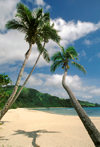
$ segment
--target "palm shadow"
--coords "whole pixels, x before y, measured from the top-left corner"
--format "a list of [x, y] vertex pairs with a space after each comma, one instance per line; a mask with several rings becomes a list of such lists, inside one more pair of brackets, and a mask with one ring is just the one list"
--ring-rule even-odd
[[2, 124], [7, 123], [10, 121], [0, 121], [0, 125], [4, 125]]
[[6, 137], [3, 136], [0, 136], [0, 140], [5, 140], [9, 140], [4, 138]]
[[23, 135], [30, 137], [28, 138], [33, 138], [32, 142], [32, 146], [35, 147], [40, 147], [40, 146], [36, 144], [36, 139], [40, 136], [42, 136], [39, 134], [44, 133], [59, 133], [61, 132], [52, 131], [40, 130], [27, 132], [23, 130], [18, 130], [14, 132], [17, 132], [12, 135], [23, 134], [25, 134]]

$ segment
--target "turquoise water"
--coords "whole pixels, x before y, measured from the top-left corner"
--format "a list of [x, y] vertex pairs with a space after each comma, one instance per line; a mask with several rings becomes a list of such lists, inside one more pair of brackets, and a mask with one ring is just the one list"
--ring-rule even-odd
[[[58, 114], [65, 115], [75, 115], [73, 116], [77, 115], [76, 110], [75, 112], [74, 108], [36, 108], [38, 109], [34, 109], [32, 110], [37, 110], [46, 112]], [[83, 108], [89, 116], [91, 116], [98, 117], [96, 116], [100, 117], [100, 107], [87, 107]]]

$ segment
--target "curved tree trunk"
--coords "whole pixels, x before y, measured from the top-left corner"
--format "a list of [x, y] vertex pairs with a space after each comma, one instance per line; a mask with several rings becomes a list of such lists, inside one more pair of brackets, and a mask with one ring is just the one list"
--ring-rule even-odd
[[32, 73], [34, 70], [37, 64], [42, 53], [40, 53], [32, 69], [30, 73], [23, 84], [18, 92], [14, 98], [11, 104], [12, 105], [16, 100], [20, 94], [27, 82], [32, 74]]
[[[11, 103], [11, 105], [15, 102], [18, 97], [26, 84], [32, 74], [32, 73], [34, 70], [40, 58], [40, 56], [41, 56], [43, 51], [42, 51], [37, 58], [35, 63], [30, 73], [26, 79], [21, 87], [16, 95]], [[45, 45], [45, 41], [43, 47], [43, 49]]]
[[18, 89], [19, 84], [24, 70], [26, 64], [29, 57], [31, 53], [32, 48], [32, 44], [30, 44], [29, 49], [25, 55], [25, 59], [23, 64], [20, 70], [16, 83], [13, 91], [11, 95], [5, 105], [3, 109], [1, 110], [0, 115], [0, 121], [2, 118], [8, 110], [9, 109], [11, 105], [15, 95]]
[[80, 118], [88, 133], [96, 147], [100, 147], [100, 133], [95, 126], [88, 116], [84, 110], [81, 106], [80, 104], [75, 97], [70, 88], [66, 85], [65, 80], [67, 74], [67, 70], [66, 68], [64, 75], [63, 74], [62, 84], [64, 88], [67, 92], [69, 96], [73, 106], [78, 114]]

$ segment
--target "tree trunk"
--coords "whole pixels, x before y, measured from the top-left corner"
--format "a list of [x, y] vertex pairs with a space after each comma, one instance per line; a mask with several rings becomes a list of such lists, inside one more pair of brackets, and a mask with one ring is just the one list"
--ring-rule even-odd
[[70, 88], [66, 85], [65, 80], [67, 74], [67, 70], [66, 68], [64, 75], [63, 74], [62, 84], [64, 88], [67, 92], [69, 96], [73, 106], [78, 114], [80, 118], [88, 133], [96, 147], [100, 147], [100, 133], [97, 129], [93, 123], [84, 110], [81, 106], [80, 104], [75, 97]]
[[[32, 73], [34, 70], [40, 58], [40, 56], [41, 56], [43, 51], [41, 51], [41, 52], [37, 58], [35, 63], [30, 73], [26, 79], [18, 92], [11, 103], [11, 105], [15, 102], [18, 97], [26, 84], [32, 74]], [[43, 49], [45, 45], [45, 41], [43, 47]]]
[[3, 109], [1, 110], [0, 115], [0, 121], [2, 118], [8, 110], [9, 109], [11, 105], [15, 95], [18, 89], [19, 84], [24, 70], [26, 64], [29, 57], [31, 53], [32, 48], [32, 44], [30, 44], [28, 52], [25, 54], [25, 59], [23, 64], [20, 70], [16, 83], [13, 91], [11, 95], [5, 105]]
[[32, 74], [32, 73], [34, 70], [37, 64], [42, 53], [40, 53], [32, 69], [30, 73], [23, 84], [18, 92], [14, 98], [11, 104], [12, 105], [16, 100], [20, 94], [27, 82]]

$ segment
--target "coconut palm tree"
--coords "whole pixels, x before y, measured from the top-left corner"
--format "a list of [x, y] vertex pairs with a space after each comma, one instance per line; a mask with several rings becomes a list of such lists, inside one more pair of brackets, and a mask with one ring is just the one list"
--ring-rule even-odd
[[21, 3], [20, 2], [17, 6], [17, 12], [16, 17], [18, 18], [8, 21], [8, 23], [6, 25], [7, 28], [10, 29], [17, 29], [17, 30], [22, 32], [25, 33], [25, 39], [29, 44], [29, 48], [25, 55], [25, 59], [22, 66], [17, 79], [14, 89], [12, 93], [4, 107], [0, 113], [0, 120], [3, 117], [8, 110], [11, 105], [12, 104], [14, 100], [14, 96], [15, 96], [18, 89], [18, 88], [22, 75], [23, 72], [28, 59], [31, 53], [32, 48], [32, 44], [33, 45], [36, 43], [41, 55], [43, 52], [44, 58], [48, 60], [50, 59], [46, 56], [47, 54], [46, 48], [42, 47], [42, 42], [43, 42], [47, 43], [49, 40], [50, 39], [54, 40], [55, 42], [59, 42], [60, 38], [57, 33], [57, 32], [53, 27], [53, 25], [50, 25], [50, 18], [49, 13], [43, 13], [43, 10], [41, 9], [36, 10], [33, 12], [30, 11], [26, 6]]
[[50, 60], [50, 59], [49, 55], [47, 51], [44, 47], [45, 47], [45, 44], [49, 42], [49, 39], [51, 39], [56, 42], [58, 42], [56, 43], [60, 46], [59, 44], [60, 38], [57, 34], [57, 31], [53, 28], [54, 26], [54, 24], [50, 25], [50, 20], [48, 24], [48, 25], [45, 26], [43, 30], [43, 34], [41, 34], [43, 38], [44, 42], [43, 47], [41, 43], [38, 43], [38, 46], [39, 54], [35, 62], [35, 63], [32, 68], [29, 74], [21, 87], [18, 92], [15, 96], [12, 102], [12, 105], [14, 103], [20, 94], [26, 84], [33, 72], [39, 60], [41, 55], [43, 55], [43, 57], [46, 61], [47, 62], [51, 61]]
[[70, 47], [65, 50], [64, 49], [62, 46], [62, 50], [60, 53], [60, 51], [56, 53], [52, 56], [52, 60], [53, 62], [51, 66], [51, 71], [53, 72], [60, 66], [61, 66], [63, 70], [64, 68], [64, 74], [62, 80], [62, 84], [64, 88], [67, 92], [69, 96], [73, 106], [78, 114], [80, 118], [83, 123], [83, 124], [88, 132], [88, 133], [90, 136], [96, 147], [100, 147], [100, 134], [99, 132], [93, 123], [87, 115], [86, 113], [81, 106], [74, 95], [71, 90], [66, 83], [65, 79], [67, 74], [67, 72], [69, 68], [69, 63], [70, 63], [76, 67], [83, 72], [86, 73], [86, 72], [83, 66], [77, 63], [76, 60], [78, 59], [78, 55], [74, 48], [75, 47]]

